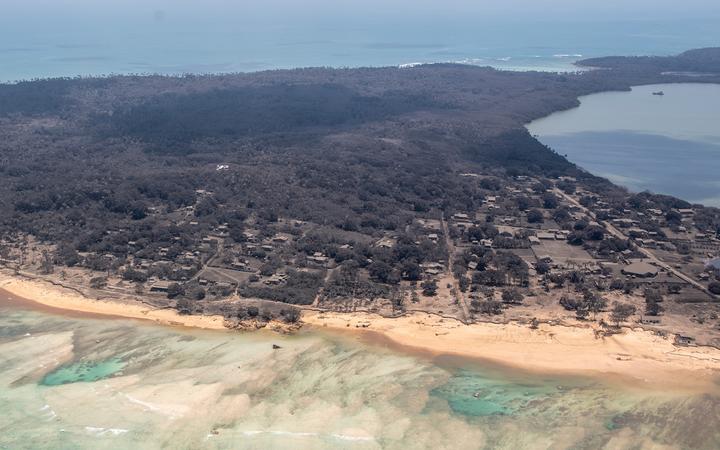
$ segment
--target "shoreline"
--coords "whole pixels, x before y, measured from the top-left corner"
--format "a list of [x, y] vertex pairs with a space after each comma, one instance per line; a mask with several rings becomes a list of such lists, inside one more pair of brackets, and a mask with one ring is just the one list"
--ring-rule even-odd
[[[466, 325], [454, 319], [418, 312], [395, 318], [388, 318], [369, 313], [341, 313], [303, 310], [302, 321], [305, 329], [343, 334], [367, 343], [433, 358], [447, 356], [488, 363], [535, 373], [587, 376], [600, 375], [604, 377], [629, 379], [643, 386], [653, 385], [692, 389], [714, 385], [720, 376], [720, 350], [713, 347], [676, 347], [671, 340], [645, 330], [625, 328], [621, 334], [596, 339], [592, 326], [554, 325], [542, 324], [536, 329], [516, 323], [477, 323]], [[0, 278], [0, 301], [45, 312], [88, 318], [134, 319], [152, 322], [159, 325], [189, 327], [208, 330], [233, 330], [225, 326], [223, 316], [181, 315], [174, 310], [154, 308], [136, 301], [90, 299], [71, 289], [57, 286], [43, 280], [23, 279], [2, 274]]]
[[[170, 309], [158, 309], [137, 301], [114, 299], [102, 300], [89, 298], [80, 293], [68, 288], [58, 286], [43, 280], [33, 280], [0, 274], [0, 302], [8, 300], [14, 303], [34, 304], [42, 311], [60, 314], [71, 313], [86, 317], [136, 319], [169, 326], [179, 326], [213, 330], [226, 330], [223, 316], [180, 315], [177, 311]], [[8, 294], [13, 297], [9, 299]]]
[[540, 324], [538, 329], [512, 322], [502, 324], [486, 322], [467, 325], [455, 320], [424, 313], [417, 313], [396, 318], [388, 318], [366, 313], [345, 314], [341, 313], [307, 311], [302, 318], [309, 327], [358, 337], [367, 342], [435, 358], [446, 356], [486, 362], [509, 368], [514, 368], [533, 373], [584, 376], [601, 376], [626, 381], [631, 380], [635, 386], [669, 386], [673, 388], [693, 390], [715, 386], [720, 375], [720, 350], [713, 347], [676, 347], [670, 338], [663, 338], [640, 328], [624, 328], [621, 334], [600, 338], [595, 337], [594, 329], [590, 326], [554, 325]]

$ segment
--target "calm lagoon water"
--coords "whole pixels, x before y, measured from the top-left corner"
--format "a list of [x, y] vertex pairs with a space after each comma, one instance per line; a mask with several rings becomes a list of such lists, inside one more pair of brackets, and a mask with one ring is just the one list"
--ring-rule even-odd
[[[672, 195], [689, 201], [720, 207], [720, 84], [690, 84], [659, 85], [635, 87], [631, 92], [614, 92], [591, 95], [581, 98], [581, 107], [557, 113], [529, 124], [527, 128], [543, 142], [590, 172], [607, 178], [636, 192], [647, 190]], [[651, 95], [663, 90], [664, 96]]]
[[[279, 448], [306, 449], [450, 449], [676, 448], [715, 449], [720, 445], [720, 398], [717, 392], [679, 393], [642, 390], [591, 379], [533, 375], [476, 363], [426, 359], [343, 338], [310, 332], [290, 337], [262, 333], [246, 334], [186, 330], [148, 325], [133, 321], [72, 318], [14, 308], [0, 308], [0, 448], [65, 449], [199, 449], [256, 449]], [[273, 342], [283, 348], [273, 351]]]

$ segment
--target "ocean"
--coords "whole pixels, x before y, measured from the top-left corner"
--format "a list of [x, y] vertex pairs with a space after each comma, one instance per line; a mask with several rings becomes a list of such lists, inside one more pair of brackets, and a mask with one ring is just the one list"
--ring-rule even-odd
[[198, 449], [256, 449], [279, 448], [308, 449], [569, 449], [621, 448], [716, 449], [720, 444], [720, 431], [713, 424], [720, 414], [720, 395], [714, 387], [711, 392], [675, 392], [671, 389], [652, 390], [597, 377], [576, 377], [533, 374], [455, 358], [432, 358], [395, 351], [376, 344], [315, 331], [286, 336], [263, 332], [249, 333], [207, 331], [157, 326], [133, 320], [72, 317], [31, 310], [15, 305], [0, 306], [0, 448], [65, 449]]
[[180, 74], [189, 73], [245, 72], [273, 69], [318, 66], [341, 67], [377, 66], [398, 66], [420, 63], [452, 62], [514, 70], [570, 71], [578, 69], [572, 63], [578, 59], [605, 55], [675, 54], [691, 48], [720, 44], [720, 29], [715, 18], [693, 19], [676, 17], [603, 20], [590, 17], [556, 18], [550, 13], [532, 15], [471, 13], [452, 15], [413, 14], [411, 10], [398, 12], [355, 14], [338, 8], [327, 11], [307, 11], [297, 16], [279, 11], [256, 13], [240, 6], [225, 9], [197, 8], [188, 10], [136, 8], [130, 12], [113, 14], [98, 8], [56, 8], [50, 5], [45, 15], [30, 9], [14, 12], [12, 6], [0, 16], [0, 82], [35, 78], [140, 73]]

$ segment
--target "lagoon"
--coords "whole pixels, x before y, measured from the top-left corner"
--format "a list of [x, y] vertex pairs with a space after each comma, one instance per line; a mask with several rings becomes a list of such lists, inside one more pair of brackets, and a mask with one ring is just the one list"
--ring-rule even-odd
[[[629, 92], [609, 92], [582, 97], [578, 108], [556, 113], [528, 124], [528, 130], [544, 143], [567, 157], [570, 161], [595, 174], [606, 178], [635, 192], [647, 190], [658, 193], [672, 195], [691, 202], [720, 207], [720, 128], [717, 123], [720, 118], [720, 85], [695, 83], [689, 84], [656, 85], [635, 87]], [[665, 95], [652, 95], [661, 90]]]

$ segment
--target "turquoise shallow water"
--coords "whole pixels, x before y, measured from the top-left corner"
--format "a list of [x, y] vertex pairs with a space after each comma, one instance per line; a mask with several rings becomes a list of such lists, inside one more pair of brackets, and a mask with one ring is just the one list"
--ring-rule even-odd
[[445, 400], [453, 412], [462, 415], [474, 417], [501, 415], [521, 415], [532, 403], [559, 399], [570, 387], [559, 385], [554, 386], [544, 380], [516, 382], [490, 377], [480, 377], [476, 371], [462, 369], [454, 373], [446, 383], [432, 390], [430, 394]]
[[116, 357], [105, 361], [84, 361], [61, 367], [48, 374], [42, 379], [40, 384], [47, 386], [55, 386], [69, 383], [84, 382], [94, 382], [108, 377], [120, 372], [126, 364]]
[[598, 379], [534, 375], [469, 361], [423, 358], [316, 332], [287, 337], [266, 333], [245, 334], [164, 328], [131, 321], [70, 318], [0, 306], [0, 448], [67, 449], [216, 449], [478, 449], [687, 448], [716, 449], [720, 444], [720, 398], [718, 392], [680, 393], [624, 387]]

